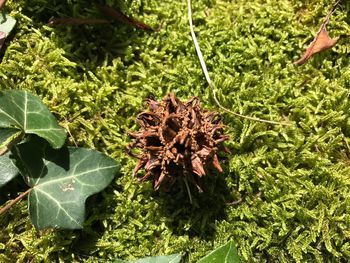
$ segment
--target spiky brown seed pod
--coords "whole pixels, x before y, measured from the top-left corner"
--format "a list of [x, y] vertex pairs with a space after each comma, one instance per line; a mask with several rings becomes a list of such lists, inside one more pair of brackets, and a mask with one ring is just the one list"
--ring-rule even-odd
[[[184, 103], [177, 99], [174, 94], [170, 94], [160, 102], [150, 99], [146, 100], [150, 111], [145, 111], [136, 116], [142, 130], [139, 132], [129, 134], [134, 140], [128, 147], [128, 152], [139, 160], [133, 172], [134, 177], [140, 169], [145, 168], [145, 174], [140, 180], [153, 180], [154, 189], [157, 191], [162, 184], [167, 190], [178, 180], [183, 179], [196, 185], [199, 191], [202, 191], [199, 178], [206, 175], [206, 171], [210, 166], [222, 173], [217, 154], [222, 147], [222, 142], [228, 139], [228, 136], [222, 134], [223, 130], [223, 125], [221, 121], [216, 118], [217, 114], [213, 112], [209, 112], [201, 109], [199, 100], [196, 96]], [[138, 148], [142, 151], [139, 155], [132, 152], [134, 148]]]

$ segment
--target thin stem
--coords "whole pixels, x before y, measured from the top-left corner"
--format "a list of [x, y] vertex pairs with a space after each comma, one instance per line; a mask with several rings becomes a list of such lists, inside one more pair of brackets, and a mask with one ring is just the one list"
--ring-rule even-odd
[[216, 95], [216, 90], [212, 89], [213, 97], [216, 103], [220, 108], [229, 113], [238, 117], [255, 121], [272, 124], [277, 125], [282, 125], [289, 126], [292, 124], [283, 122], [277, 122], [263, 119], [255, 117], [248, 116], [237, 113], [230, 110], [221, 105]]
[[28, 190], [20, 194], [19, 196], [12, 200], [10, 202], [0, 209], [0, 215], [4, 214], [6, 212], [10, 209], [18, 202], [22, 199], [29, 194], [32, 189], [33, 188], [29, 188]]
[[338, 6], [342, 1], [343, 0], [337, 0], [336, 2], [331, 8], [324, 21], [324, 23], [328, 23], [329, 20], [331, 15], [333, 14]]
[[69, 125], [69, 121], [65, 118], [64, 117], [65, 121], [64, 125], [67, 131], [75, 146], [78, 147], [78, 145], [73, 136], [70, 130]]
[[214, 100], [219, 107], [225, 111], [234, 115], [238, 117], [270, 124], [281, 125], [292, 125], [288, 123], [278, 122], [262, 119], [254, 117], [246, 116], [232, 111], [222, 106], [217, 97], [216, 92], [216, 88], [210, 77], [201, 51], [195, 34], [193, 26], [192, 15], [191, 0], [188, 0], [188, 16], [191, 34], [196, 51], [204, 74], [209, 86], [211, 89], [213, 96]]
[[106, 24], [110, 24], [110, 21], [105, 19], [93, 19], [75, 18], [54, 18], [50, 20], [48, 24], [51, 26], [64, 25], [89, 25]]
[[189, 186], [187, 180], [186, 176], [184, 179], [184, 180], [187, 191], [189, 198], [191, 206], [193, 204], [192, 199], [192, 198]]

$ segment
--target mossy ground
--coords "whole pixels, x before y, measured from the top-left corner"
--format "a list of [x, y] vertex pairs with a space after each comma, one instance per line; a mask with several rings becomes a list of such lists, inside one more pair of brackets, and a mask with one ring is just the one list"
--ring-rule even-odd
[[[220, 101], [229, 109], [244, 114], [272, 120], [290, 122], [290, 126], [271, 125], [240, 119], [226, 113], [221, 114], [231, 140], [226, 144], [231, 152], [224, 157], [224, 173], [207, 177], [204, 184], [205, 192], [198, 195], [193, 188], [194, 206], [190, 205], [185, 191], [180, 186], [169, 193], [155, 193], [149, 183], [139, 184], [130, 176], [136, 161], [125, 154], [125, 146], [130, 142], [126, 132], [137, 129], [135, 117], [143, 108], [143, 99], [151, 96], [160, 99], [171, 91], [184, 100], [197, 95], [206, 109], [218, 110], [201, 70], [189, 33], [186, 1], [161, 0], [107, 1], [112, 6], [118, 6], [127, 13], [155, 27], [162, 25], [158, 33], [140, 31], [122, 24], [49, 28], [46, 24], [50, 18], [66, 16], [83, 17], [100, 17], [91, 1], [78, 0], [72, 1], [21, 0], [9, 1], [6, 10], [19, 21], [7, 45], [0, 67], [0, 89], [25, 89], [37, 94], [71, 133], [69, 143], [98, 149], [120, 161], [123, 167], [121, 175], [103, 192], [89, 199], [86, 225], [83, 231], [36, 231], [29, 222], [26, 201], [21, 202], [0, 219], [0, 262], [105, 262], [114, 258], [131, 259], [152, 255], [182, 252], [186, 262], [194, 262], [209, 251], [231, 239], [235, 241], [244, 262], [348, 262], [350, 258], [350, 126], [349, 115], [350, 61], [348, 55], [350, 41], [346, 38], [341, 39], [335, 48], [317, 56], [301, 67], [295, 67], [292, 62], [299, 58], [319, 27], [330, 6], [330, 2], [325, 0], [282, 0], [278, 1], [246, 0], [229, 1], [217, 0], [200, 0], [193, 3], [195, 29], [211, 76], [217, 87]], [[343, 3], [332, 18], [329, 28], [331, 36], [345, 35], [350, 32], [349, 4]], [[22, 187], [14, 182], [1, 191], [1, 204], [21, 191]]]

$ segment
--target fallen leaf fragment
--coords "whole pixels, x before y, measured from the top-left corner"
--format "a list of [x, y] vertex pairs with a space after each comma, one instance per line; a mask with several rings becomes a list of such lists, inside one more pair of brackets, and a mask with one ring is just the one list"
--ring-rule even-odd
[[7, 0], [0, 0], [0, 11], [2, 9], [5, 4]]
[[[6, 38], [11, 32], [15, 26], [16, 22], [16, 20], [3, 12], [1, 12], [0, 15], [0, 49], [4, 43]], [[0, 2], [0, 9], [2, 4], [3, 5], [5, 2]]]
[[342, 0], [338, 0], [333, 6], [325, 18], [318, 31], [314, 39], [306, 50], [303, 56], [298, 60], [293, 63], [293, 64], [298, 65], [302, 65], [308, 61], [313, 55], [321, 52], [331, 48], [336, 45], [337, 41], [338, 41], [339, 37], [335, 38], [330, 38], [330, 37], [327, 31], [326, 27], [328, 24], [331, 16], [341, 1]]
[[313, 55], [321, 52], [331, 48], [336, 44], [339, 38], [330, 38], [325, 26], [323, 26], [316, 36], [316, 38], [312, 41], [310, 45], [306, 50], [303, 56], [298, 60], [293, 63], [296, 65], [302, 65], [307, 62], [310, 58]]

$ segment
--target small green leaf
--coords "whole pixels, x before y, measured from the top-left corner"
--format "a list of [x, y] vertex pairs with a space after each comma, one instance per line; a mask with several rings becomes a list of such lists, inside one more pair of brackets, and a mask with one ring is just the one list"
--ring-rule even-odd
[[171, 254], [173, 255], [163, 256], [149, 257], [141, 259], [135, 260], [137, 261], [132, 261], [132, 263], [179, 263], [181, 259], [181, 254]]
[[13, 18], [9, 16], [3, 12], [0, 12], [0, 32], [1, 32], [5, 33], [5, 37], [7, 37], [13, 29], [16, 23], [16, 20]]
[[64, 147], [58, 150], [50, 148], [48, 144], [37, 136], [28, 142], [17, 145], [15, 149], [15, 153], [17, 157], [18, 166], [26, 182], [32, 189], [29, 195], [29, 209], [31, 221], [37, 229], [49, 228], [51, 227], [55, 228], [76, 229], [82, 228], [85, 216], [85, 201], [89, 196], [102, 190], [111, 182], [115, 175], [119, 170], [119, 165], [111, 158], [97, 151], [83, 148]]
[[66, 133], [64, 129], [58, 125], [57, 121], [50, 111], [47, 108], [40, 100], [40, 99], [26, 91], [14, 90], [9, 90], [7, 91], [0, 91], [0, 128], [15, 128], [19, 129], [24, 133], [31, 134], [35, 134], [45, 139], [55, 148], [60, 148], [64, 144], [66, 137]]
[[239, 263], [240, 259], [236, 249], [234, 245], [233, 241], [229, 241], [229, 242], [213, 251], [198, 261], [197, 263]]
[[9, 153], [6, 154], [0, 157], [0, 188], [11, 180], [18, 175], [18, 170], [13, 161], [10, 157], [9, 159]]
[[171, 255], [166, 256], [162, 256], [148, 257], [144, 258], [133, 261], [125, 261], [118, 259], [113, 262], [114, 263], [179, 263], [181, 259], [181, 254], [173, 254]]

